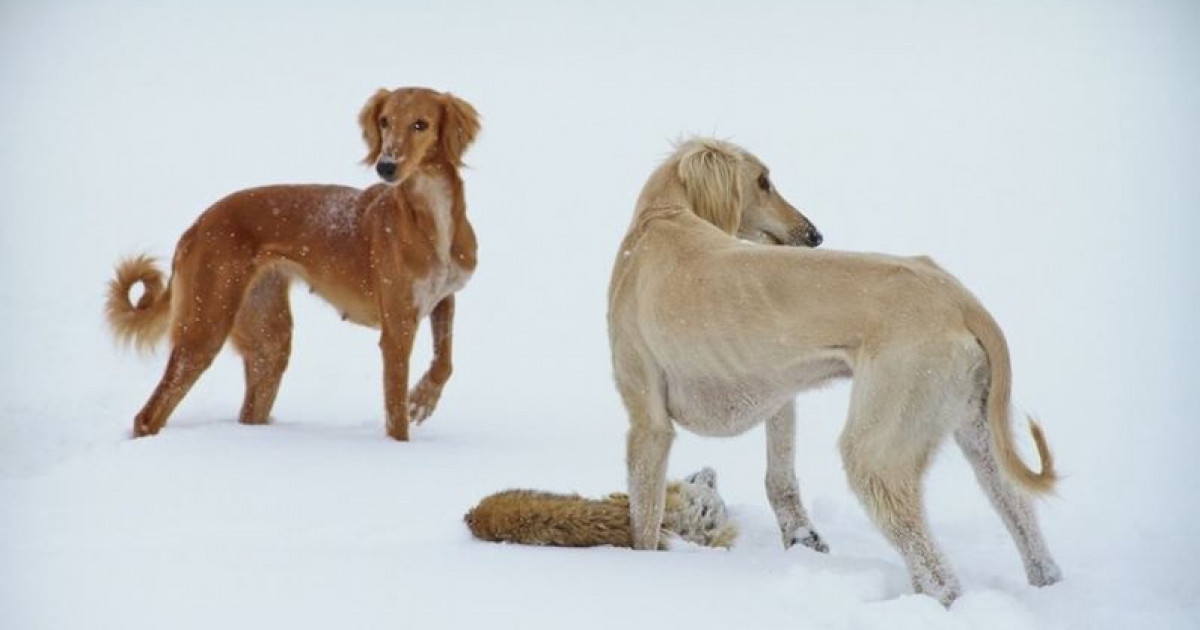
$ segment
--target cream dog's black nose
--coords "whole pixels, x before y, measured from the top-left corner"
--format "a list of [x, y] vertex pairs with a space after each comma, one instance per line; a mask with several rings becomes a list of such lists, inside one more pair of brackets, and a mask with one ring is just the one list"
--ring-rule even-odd
[[379, 176], [385, 180], [389, 181], [394, 178], [397, 168], [395, 162], [388, 162], [382, 161], [376, 164], [376, 170]]
[[814, 227], [810, 227], [806, 234], [806, 238], [807, 244], [811, 247], [818, 247], [823, 241], [823, 237], [819, 231]]

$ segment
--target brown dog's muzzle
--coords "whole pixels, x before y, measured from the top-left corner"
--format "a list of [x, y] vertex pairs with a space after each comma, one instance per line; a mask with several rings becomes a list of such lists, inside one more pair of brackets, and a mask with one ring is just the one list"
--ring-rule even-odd
[[394, 182], [397, 172], [397, 164], [391, 161], [381, 160], [376, 164], [376, 171], [380, 178], [389, 183]]

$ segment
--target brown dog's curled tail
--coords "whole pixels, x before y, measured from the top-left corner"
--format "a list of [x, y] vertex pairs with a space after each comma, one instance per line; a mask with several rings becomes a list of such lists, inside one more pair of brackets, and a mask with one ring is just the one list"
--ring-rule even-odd
[[[113, 334], [120, 342], [133, 344], [141, 350], [148, 350], [166, 334], [170, 318], [170, 285], [164, 283], [163, 273], [156, 267], [154, 258], [144, 255], [122, 260], [116, 268], [116, 276], [109, 284], [106, 305], [106, 317]], [[129, 293], [133, 286], [140, 283], [144, 286], [144, 292], [135, 305], [130, 298]]]
[[1031, 417], [1028, 421], [1031, 434], [1037, 449], [1041, 465], [1041, 472], [1035, 472], [1025, 465], [1017, 453], [1010, 430], [1011, 366], [1007, 345], [999, 326], [982, 307], [973, 305], [965, 310], [965, 322], [968, 328], [977, 339], [987, 355], [991, 373], [985, 411], [991, 436], [998, 462], [1012, 480], [1027, 491], [1037, 494], [1051, 493], [1058, 478], [1054, 466], [1053, 458], [1041, 428]]

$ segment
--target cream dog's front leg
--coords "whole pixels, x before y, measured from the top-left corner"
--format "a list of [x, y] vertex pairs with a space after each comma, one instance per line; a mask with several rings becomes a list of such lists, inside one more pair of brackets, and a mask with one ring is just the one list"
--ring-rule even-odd
[[828, 547], [812, 525], [802, 503], [794, 466], [795, 440], [795, 418], [794, 401], [788, 401], [767, 423], [767, 471], [765, 483], [769, 501], [776, 515], [785, 549], [797, 543], [820, 552], [828, 552]]
[[641, 369], [634, 375], [618, 370], [618, 387], [629, 415], [630, 427], [627, 438], [627, 452], [628, 492], [630, 500], [630, 517], [634, 549], [657, 549], [665, 502], [667, 461], [675, 430], [668, 416], [660, 380], [656, 378], [648, 380], [641, 377]]
[[627, 448], [628, 490], [630, 501], [630, 517], [634, 549], [657, 549], [665, 504], [666, 475], [668, 454], [675, 433], [669, 423], [665, 427], [639, 426], [636, 422], [629, 430]]

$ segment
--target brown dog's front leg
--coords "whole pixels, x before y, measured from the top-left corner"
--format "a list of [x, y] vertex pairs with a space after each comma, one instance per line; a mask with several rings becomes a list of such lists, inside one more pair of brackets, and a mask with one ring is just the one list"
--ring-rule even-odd
[[384, 366], [384, 380], [387, 432], [389, 436], [399, 441], [407, 441], [409, 424], [408, 407], [408, 382], [409, 362], [417, 324], [416, 310], [410, 304], [384, 309], [381, 325], [382, 331], [380, 342]]
[[432, 363], [415, 388], [410, 391], [408, 408], [411, 421], [419, 425], [432, 415], [440, 398], [442, 391], [452, 372], [452, 350], [453, 324], [455, 305], [454, 296], [450, 295], [439, 302], [431, 314], [434, 354]]

